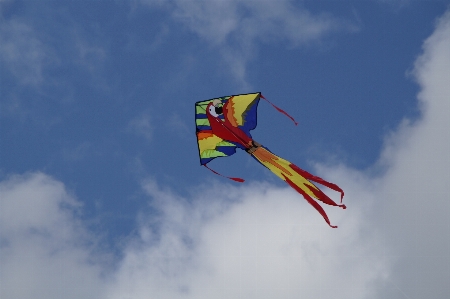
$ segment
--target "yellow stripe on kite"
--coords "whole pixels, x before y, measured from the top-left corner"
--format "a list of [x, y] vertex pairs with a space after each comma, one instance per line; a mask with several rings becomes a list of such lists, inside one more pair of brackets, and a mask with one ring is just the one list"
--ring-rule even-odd
[[237, 125], [241, 126], [244, 125], [245, 115], [247, 111], [251, 108], [253, 103], [259, 98], [260, 93], [252, 93], [254, 94], [237, 95], [230, 99], [227, 104], [227, 108], [228, 112], [227, 117], [233, 125]]
[[218, 137], [215, 135], [211, 134], [210, 137], [209, 137], [198, 139], [199, 149], [201, 153], [207, 150], [215, 150], [217, 144], [223, 141], [223, 139]]

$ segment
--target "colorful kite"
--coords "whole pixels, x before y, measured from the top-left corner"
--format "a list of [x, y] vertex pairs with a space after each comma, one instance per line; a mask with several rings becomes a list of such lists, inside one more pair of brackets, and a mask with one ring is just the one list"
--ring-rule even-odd
[[[342, 202], [344, 194], [343, 190], [333, 183], [328, 182], [301, 169], [297, 166], [275, 155], [265, 147], [253, 140], [249, 132], [257, 127], [257, 107], [261, 98], [270, 103], [273, 107], [293, 120], [296, 125], [295, 120], [284, 111], [271, 103], [259, 93], [254, 93], [222, 97], [195, 103], [196, 119], [196, 131], [201, 164], [215, 173], [221, 175], [208, 167], [207, 163], [218, 157], [227, 157], [233, 155], [237, 148], [244, 150], [301, 194], [323, 217], [330, 227], [336, 228], [338, 226], [332, 226], [324, 210], [315, 199], [327, 204], [345, 209], [346, 207]], [[341, 193], [341, 204], [337, 204], [311, 182], [315, 182]], [[228, 177], [234, 181], [243, 182], [244, 179]]]

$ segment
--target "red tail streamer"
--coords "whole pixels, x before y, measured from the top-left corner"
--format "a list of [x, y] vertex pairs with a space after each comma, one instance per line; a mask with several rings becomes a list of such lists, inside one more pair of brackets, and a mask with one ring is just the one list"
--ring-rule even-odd
[[337, 226], [331, 225], [331, 224], [327, 215], [323, 208], [312, 198], [305, 192], [294, 183], [290, 180], [283, 174], [283, 175], [285, 178], [287, 183], [294, 189], [299, 193], [303, 195], [303, 196], [307, 201], [309, 203], [319, 212], [327, 223], [331, 228], [337, 228]]
[[[341, 204], [344, 196], [344, 192], [340, 187], [335, 184], [329, 182], [319, 177], [315, 176], [293, 164], [289, 165], [298, 173], [307, 179], [323, 185], [331, 189], [340, 193], [341, 193]], [[343, 207], [345, 210], [345, 205]]]
[[241, 183], [245, 181], [244, 179], [240, 178], [232, 177], [228, 177], [221, 174], [208, 167], [205, 163], [203, 166], [204, 166], [211, 171], [217, 175], [230, 179], [234, 181], [239, 182]]
[[346, 206], [343, 204], [338, 204], [336, 203], [319, 189], [313, 188], [312, 186], [308, 185], [305, 186], [317, 197], [317, 199], [329, 205], [340, 207], [344, 209], [346, 209]]
[[277, 110], [281, 113], [285, 115], [291, 119], [295, 124], [296, 125], [298, 125], [298, 122], [294, 121], [296, 120], [286, 112], [280, 108], [276, 106], [268, 100], [261, 94], [260, 93], [260, 97], [265, 100], [270, 104]]

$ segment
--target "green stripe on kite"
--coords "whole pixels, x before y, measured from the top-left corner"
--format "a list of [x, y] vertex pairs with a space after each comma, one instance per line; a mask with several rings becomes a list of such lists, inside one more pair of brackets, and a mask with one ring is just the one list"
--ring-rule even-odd
[[216, 144], [217, 147], [222, 146], [231, 146], [235, 147], [236, 145], [226, 141], [222, 141]]
[[226, 157], [229, 156], [221, 152], [214, 150], [208, 149], [210, 150], [204, 150], [201, 154], [201, 158], [209, 158], [222, 157]]
[[199, 126], [210, 126], [209, 120], [207, 119], [196, 119], [196, 125]]
[[203, 106], [200, 106], [196, 105], [196, 114], [206, 114], [206, 109], [207, 105]]

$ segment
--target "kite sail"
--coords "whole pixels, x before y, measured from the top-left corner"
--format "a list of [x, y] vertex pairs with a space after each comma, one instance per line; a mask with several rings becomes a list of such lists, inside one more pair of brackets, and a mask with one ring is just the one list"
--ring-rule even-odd
[[[196, 132], [201, 165], [205, 166], [215, 173], [221, 175], [206, 165], [215, 158], [232, 156], [236, 151], [236, 147], [244, 150], [260, 163], [266, 167], [304, 197], [322, 216], [329, 226], [337, 228], [331, 224], [327, 215], [317, 200], [329, 205], [347, 208], [342, 202], [344, 191], [336, 185], [309, 173], [288, 161], [277, 156], [265, 147], [253, 140], [250, 131], [257, 127], [257, 109], [260, 99], [264, 99], [280, 112], [286, 115], [297, 125], [296, 121], [287, 113], [264, 98], [261, 92], [221, 97], [195, 103], [195, 110]], [[317, 187], [314, 183], [320, 184], [340, 193], [341, 197], [341, 204], [337, 204]], [[244, 182], [241, 178], [227, 177], [235, 181]]]

